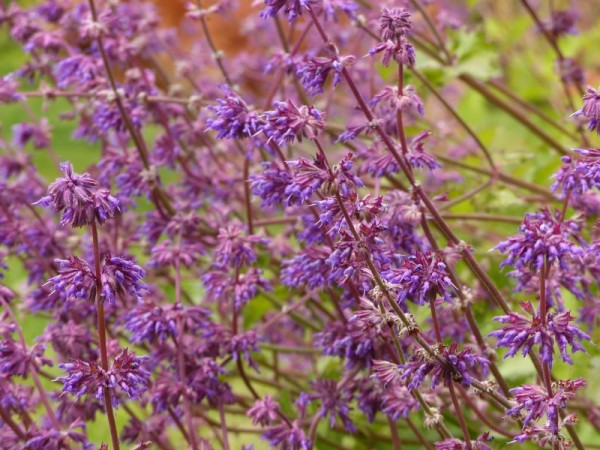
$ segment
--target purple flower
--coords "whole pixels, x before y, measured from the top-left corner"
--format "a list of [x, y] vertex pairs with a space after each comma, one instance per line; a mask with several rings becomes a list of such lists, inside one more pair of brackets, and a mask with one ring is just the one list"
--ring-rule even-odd
[[303, 105], [297, 106], [290, 100], [283, 102], [274, 102], [274, 110], [266, 111], [263, 116], [265, 123], [261, 126], [261, 130], [265, 133], [268, 138], [276, 141], [278, 145], [290, 144], [297, 140], [300, 142], [304, 136], [309, 139], [315, 139], [319, 131], [325, 128], [324, 115], [318, 110], [312, 106]]
[[243, 333], [237, 334], [231, 337], [229, 344], [229, 351], [232, 355], [233, 359], [236, 361], [240, 360], [240, 357], [243, 356], [247, 363], [253, 368], [258, 371], [258, 367], [252, 358], [250, 353], [260, 351], [258, 344], [259, 338], [254, 330], [250, 330]]
[[383, 41], [392, 40], [397, 40], [411, 32], [412, 28], [412, 22], [411, 13], [407, 10], [403, 8], [393, 8], [383, 7], [379, 21], [379, 29], [381, 38]]
[[310, 290], [328, 284], [330, 268], [327, 262], [330, 253], [322, 247], [310, 246], [301, 251], [300, 253], [291, 259], [283, 261], [282, 266], [281, 279], [284, 284], [290, 286], [299, 286], [307, 284]]
[[507, 325], [501, 329], [493, 332], [488, 335], [498, 339], [498, 346], [506, 347], [510, 349], [505, 357], [513, 357], [520, 349], [524, 357], [529, 354], [533, 345], [539, 345], [542, 360], [552, 368], [554, 354], [554, 345], [558, 346], [562, 359], [569, 364], [573, 364], [566, 346], [571, 345], [571, 352], [586, 351], [580, 343], [584, 340], [590, 340], [589, 336], [569, 323], [574, 319], [569, 312], [565, 312], [554, 314], [549, 314], [545, 324], [536, 312], [530, 302], [523, 302], [522, 307], [533, 317], [530, 319], [519, 314], [511, 312], [507, 315], [495, 317], [494, 320]]
[[308, 9], [312, 3], [315, 3], [315, 0], [263, 0], [266, 7], [260, 14], [262, 18], [273, 17], [282, 9], [287, 16], [288, 20], [290, 23], [302, 15], [302, 9]]
[[59, 265], [59, 273], [54, 277], [50, 278], [47, 284], [52, 284], [54, 291], [58, 292], [68, 300], [77, 299], [90, 300], [92, 291], [95, 285], [95, 277], [91, 267], [87, 262], [77, 257], [73, 256], [65, 260], [57, 259], [54, 262]]
[[[376, 105], [380, 102], [384, 101], [394, 110], [410, 111], [412, 109], [416, 110], [420, 115], [424, 115], [424, 110], [422, 101], [416, 94], [415, 86], [409, 85], [404, 87], [401, 96], [399, 93], [397, 86], [387, 86], [379, 93], [375, 96], [371, 102], [372, 105]], [[429, 136], [429, 133], [425, 132], [419, 135], [421, 140]]]
[[29, 141], [33, 141], [34, 146], [36, 149], [40, 149], [48, 147], [50, 143], [50, 134], [49, 136], [50, 128], [47, 119], [42, 119], [40, 124], [38, 125], [27, 123], [21, 123], [17, 124], [12, 127], [13, 137], [13, 145], [22, 150]]
[[288, 184], [285, 190], [287, 197], [284, 203], [287, 206], [298, 205], [310, 200], [317, 191], [323, 187], [325, 191], [332, 192], [339, 190], [343, 195], [348, 195], [356, 187], [362, 187], [363, 183], [353, 171], [353, 167], [355, 158], [353, 154], [349, 153], [337, 164], [332, 167], [329, 167], [323, 156], [319, 153], [312, 162], [305, 159], [287, 162], [293, 170], [292, 182]]
[[386, 68], [390, 63], [393, 60], [400, 64], [410, 67], [414, 66], [416, 57], [414, 48], [406, 38], [403, 37], [396, 41], [388, 40], [377, 45], [369, 50], [369, 55], [374, 56], [380, 53], [382, 54], [382, 63]]
[[261, 207], [271, 206], [284, 203], [288, 197], [285, 192], [292, 181], [292, 177], [289, 171], [283, 169], [276, 162], [265, 162], [262, 166], [266, 169], [250, 177], [250, 186], [254, 195], [259, 196], [262, 200]]
[[62, 225], [69, 224], [73, 227], [79, 227], [90, 224], [95, 220], [101, 225], [114, 216], [119, 210], [119, 202], [111, 196], [108, 190], [99, 188], [97, 183], [87, 172], [81, 175], [74, 173], [71, 163], [67, 162], [61, 164], [61, 169], [64, 175], [49, 186], [47, 195], [34, 204], [46, 207], [51, 207], [57, 212], [64, 212], [61, 221]]
[[80, 54], [77, 54], [60, 60], [54, 68], [54, 72], [57, 80], [57, 87], [64, 88], [71, 86], [85, 85], [97, 79], [100, 72], [99, 63], [101, 66], [101, 60], [100, 62], [95, 58]]
[[177, 326], [175, 316], [171, 313], [176, 307], [174, 305], [172, 310], [166, 310], [161, 307], [151, 303], [147, 304], [143, 303], [136, 306], [129, 311], [126, 316], [125, 326], [131, 334], [131, 342], [136, 343], [146, 341], [153, 344], [155, 341], [162, 342], [177, 335]]
[[573, 241], [583, 242], [578, 234], [581, 225], [573, 221], [562, 220], [562, 212], [556, 211], [552, 215], [548, 209], [544, 209], [537, 213], [527, 214], [519, 230], [520, 234], [509, 238], [499, 244], [494, 248], [509, 255], [500, 266], [512, 265], [519, 269], [526, 266], [533, 267], [539, 271], [544, 266], [544, 259], [550, 265], [557, 261], [561, 269], [568, 270], [570, 261], [582, 255], [582, 248]]
[[560, 76], [562, 81], [567, 84], [582, 85], [585, 83], [585, 74], [583, 69], [580, 63], [574, 58], [564, 58], [555, 62], [557, 71]]
[[329, 75], [333, 73], [333, 87], [337, 86], [342, 80], [342, 70], [354, 64], [355, 56], [348, 56], [346, 57], [308, 57], [304, 64], [300, 65], [297, 69], [296, 75], [300, 78], [301, 83], [308, 93], [313, 96], [320, 93], [323, 93], [324, 85]]
[[488, 360], [474, 353], [472, 349], [468, 347], [457, 353], [458, 345], [453, 342], [449, 348], [444, 347], [435, 349], [436, 353], [440, 355], [445, 362], [442, 362], [428, 353], [423, 349], [416, 350], [410, 360], [405, 363], [398, 366], [402, 374], [400, 380], [407, 385], [408, 389], [417, 389], [422, 383], [427, 375], [431, 374], [432, 378], [431, 383], [431, 388], [435, 389], [440, 382], [447, 386], [453, 380], [459, 382], [465, 386], [469, 386], [471, 379], [471, 373], [475, 371], [477, 367], [481, 367], [485, 372], [490, 364]]
[[258, 244], [262, 244], [267, 243], [265, 239], [255, 235], [247, 235], [244, 230], [242, 224], [238, 222], [234, 222], [226, 227], [219, 230], [218, 243], [215, 249], [215, 256], [218, 263], [222, 265], [226, 265], [232, 263], [237, 267], [250, 264], [255, 261], [257, 257], [254, 247]]
[[489, 437], [489, 433], [485, 433], [475, 441], [470, 441], [471, 445], [469, 446], [463, 441], [456, 438], [449, 438], [442, 441], [435, 442], [435, 450], [465, 450], [469, 449], [478, 450], [493, 450], [487, 443], [493, 439]]
[[269, 441], [270, 445], [281, 450], [312, 450], [313, 447], [311, 441], [306, 438], [305, 434], [300, 425], [298, 420], [294, 420], [291, 427], [284, 423], [271, 428], [262, 435], [262, 438]]
[[385, 389], [381, 399], [382, 405], [382, 412], [388, 415], [392, 420], [396, 421], [402, 418], [407, 418], [412, 412], [417, 411], [420, 407], [418, 400], [413, 396], [409, 389], [401, 385], [395, 385]]
[[24, 348], [21, 344], [16, 342], [11, 338], [0, 339], [0, 374], [7, 377], [19, 376], [20, 377], [26, 377], [31, 368], [38, 370], [40, 366], [45, 365], [52, 366], [52, 360], [43, 356], [45, 349], [44, 344], [37, 344], [29, 350]]
[[20, 101], [25, 97], [18, 93], [19, 84], [14, 79], [14, 75], [8, 75], [0, 78], [0, 104], [4, 103], [8, 103]]
[[44, 330], [44, 334], [39, 338], [44, 342], [52, 344], [54, 351], [58, 353], [63, 360], [82, 359], [88, 360], [97, 358], [97, 352], [95, 348], [95, 342], [91, 335], [87, 326], [82, 324], [77, 324], [72, 319], [67, 322], [51, 324]]
[[515, 406], [507, 410], [507, 414], [513, 416], [519, 416], [524, 409], [528, 413], [523, 421], [524, 430], [531, 421], [535, 421], [546, 415], [551, 431], [556, 434], [559, 430], [558, 426], [560, 410], [565, 409], [567, 405], [567, 401], [575, 397], [577, 391], [586, 386], [586, 381], [581, 378], [571, 380], [561, 380], [557, 382], [552, 393], [549, 394], [544, 388], [538, 385], [526, 385], [511, 389], [510, 390], [514, 397], [516, 404]]
[[262, 272], [257, 267], [251, 267], [244, 273], [237, 276], [219, 268], [217, 268], [205, 274], [202, 279], [207, 291], [207, 299], [214, 301], [224, 302], [233, 296], [235, 308], [241, 308], [257, 295], [259, 288], [268, 291], [272, 290], [271, 284], [261, 276]]
[[356, 19], [356, 13], [358, 9], [358, 5], [354, 1], [350, 0], [321, 0], [320, 4], [314, 5], [322, 7], [323, 13], [323, 17], [325, 21], [334, 22], [338, 22], [337, 10], [344, 12], [348, 17], [352, 19]]
[[563, 193], [572, 192], [580, 194], [585, 193], [593, 188], [600, 189], [600, 149], [577, 149], [574, 151], [582, 156], [576, 159], [570, 156], [566, 156], [562, 157], [563, 165], [559, 171], [555, 176], [556, 180], [552, 187], [554, 191], [560, 189]]
[[591, 131], [595, 130], [600, 135], [600, 91], [588, 86], [587, 89], [587, 93], [583, 95], [584, 104], [582, 108], [574, 113], [573, 116], [582, 116], [588, 119], [588, 129]]
[[143, 269], [132, 261], [118, 257], [114, 257], [107, 255], [105, 259], [105, 263], [102, 269], [101, 279], [102, 285], [101, 297], [110, 303], [116, 303], [117, 296], [128, 294], [134, 298], [139, 299], [147, 288], [142, 279], [146, 274]]
[[403, 302], [407, 297], [411, 297], [421, 305], [431, 297], [440, 295], [447, 301], [452, 302], [452, 293], [455, 288], [447, 273], [446, 265], [431, 252], [420, 252], [415, 255], [404, 258], [400, 267], [388, 270], [383, 273], [383, 278], [398, 290], [398, 301]]
[[140, 399], [142, 394], [147, 390], [150, 384], [150, 373], [143, 368], [143, 364], [147, 357], [139, 357], [124, 348], [115, 359], [111, 368], [105, 371], [94, 361], [88, 362], [76, 359], [73, 363], [60, 364], [59, 367], [67, 372], [68, 376], [60, 377], [56, 380], [63, 383], [63, 392], [69, 392], [79, 398], [86, 394], [94, 394], [96, 399], [103, 399], [105, 390], [110, 390], [113, 407], [117, 407], [119, 402], [118, 392], [122, 391], [128, 395], [130, 399]]
[[256, 400], [253, 406], [247, 411], [246, 415], [251, 418], [254, 425], [268, 426], [278, 418], [279, 403], [273, 399], [270, 395], [266, 395], [261, 399]]
[[352, 391], [346, 388], [340, 388], [334, 380], [328, 379], [323, 379], [311, 383], [311, 388], [313, 393], [309, 394], [310, 401], [318, 399], [321, 404], [317, 414], [323, 417], [329, 416], [329, 423], [332, 428], [336, 423], [336, 417], [339, 417], [347, 431], [354, 433], [357, 429], [348, 415], [350, 411], [349, 403], [352, 401], [353, 397]]
[[65, 8], [61, 4], [54, 0], [49, 0], [36, 8], [36, 12], [42, 17], [49, 22], [53, 23], [57, 23], [61, 18], [65, 12]]
[[152, 247], [151, 254], [151, 260], [148, 265], [155, 266], [170, 266], [181, 265], [189, 268], [191, 266], [196, 263], [205, 250], [202, 244], [195, 242], [181, 242], [177, 243], [170, 240], [165, 240]]
[[550, 20], [543, 23], [543, 27], [556, 38], [569, 34], [578, 34], [575, 25], [579, 15], [573, 10], [557, 10], [552, 12]]
[[324, 355], [337, 356], [346, 360], [346, 366], [350, 368], [361, 367], [369, 367], [374, 359], [375, 355], [386, 355], [384, 348], [386, 340], [389, 336], [386, 328], [382, 329], [381, 324], [372, 322], [363, 318], [355, 318], [345, 323], [337, 321], [329, 323], [320, 331], [314, 335], [314, 346], [322, 349]]
[[216, 131], [218, 139], [245, 139], [253, 136], [259, 131], [262, 121], [256, 112], [251, 112], [242, 98], [233, 92], [226, 90], [226, 96], [221, 99], [217, 99], [217, 105], [208, 106], [208, 109], [214, 113], [214, 117], [206, 120], [206, 128]]
[[[78, 447], [84, 450], [93, 450], [95, 446], [87, 441], [85, 430], [85, 423], [80, 419], [76, 419], [73, 423], [69, 424], [68, 430], [63, 430], [52, 428], [46, 428], [36, 429], [31, 432], [31, 435], [24, 445], [27, 448], [33, 450], [61, 450], [75, 443], [79, 444]], [[77, 431], [78, 427], [82, 431]]]

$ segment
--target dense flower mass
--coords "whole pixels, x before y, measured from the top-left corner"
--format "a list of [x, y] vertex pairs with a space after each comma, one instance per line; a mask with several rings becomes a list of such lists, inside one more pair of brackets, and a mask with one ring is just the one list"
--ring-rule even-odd
[[[593, 448], [600, 431], [600, 407], [594, 387], [600, 320], [600, 148], [600, 90], [585, 86], [600, 77], [595, 60], [599, 2], [507, 2], [450, 0], [197, 0], [178, 7], [168, 0], [10, 0], [0, 5], [0, 428], [0, 448], [8, 450], [218, 450], [406, 449], [477, 450], [532, 445], [554, 450]], [[519, 353], [531, 362], [503, 360]], [[568, 367], [571, 380], [559, 379]]]
[[498, 250], [508, 255], [502, 266], [511, 265], [519, 269], [526, 267], [533, 267], [539, 272], [546, 262], [549, 266], [556, 261], [561, 269], [565, 269], [582, 255], [581, 244], [582, 240], [579, 236], [580, 225], [576, 221], [563, 220], [559, 210], [553, 213], [545, 209], [537, 213], [527, 215], [519, 228], [520, 234], [512, 237], [496, 246]]
[[432, 253], [417, 253], [417, 254], [404, 259], [399, 268], [388, 271], [383, 274], [385, 280], [395, 286], [398, 292], [398, 300], [402, 302], [409, 298], [421, 304], [433, 297], [440, 295], [448, 301], [452, 301], [451, 294], [454, 286], [448, 275], [446, 265]]

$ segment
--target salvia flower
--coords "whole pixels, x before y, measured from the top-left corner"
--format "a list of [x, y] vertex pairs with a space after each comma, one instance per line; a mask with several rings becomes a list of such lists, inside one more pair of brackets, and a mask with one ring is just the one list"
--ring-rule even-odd
[[56, 380], [63, 383], [63, 392], [69, 392], [77, 397], [81, 397], [87, 394], [92, 394], [98, 399], [103, 399], [105, 390], [110, 390], [113, 406], [118, 406], [119, 400], [118, 391], [126, 393], [132, 399], [140, 399], [143, 392], [147, 390], [150, 384], [150, 373], [143, 368], [145, 357], [139, 357], [125, 348], [115, 359], [111, 368], [105, 371], [94, 361], [87, 362], [80, 360], [59, 365], [60, 368], [67, 372], [67, 376], [60, 377]]
[[529, 266], [541, 271], [545, 259], [550, 266], [553, 262], [558, 262], [560, 268], [568, 270], [571, 261], [582, 254], [582, 247], [577, 244], [583, 242], [578, 233], [581, 227], [577, 222], [569, 220], [562, 220], [561, 212], [557, 211], [553, 214], [546, 208], [537, 213], [527, 214], [519, 229], [520, 234], [509, 238], [499, 244], [494, 248], [509, 256], [500, 266], [512, 265], [518, 269]]
[[350, 432], [355, 432], [356, 428], [349, 416], [350, 408], [349, 404], [353, 397], [352, 392], [347, 389], [339, 389], [335, 380], [321, 380], [311, 383], [313, 393], [308, 396], [310, 400], [318, 399], [321, 404], [317, 414], [323, 417], [329, 416], [329, 422], [331, 427], [335, 426], [337, 416], [341, 420], [346, 430]]
[[409, 389], [401, 385], [396, 385], [385, 389], [381, 399], [382, 405], [382, 412], [388, 415], [391, 419], [396, 421], [402, 418], [407, 418], [412, 412], [417, 411], [420, 407], [418, 400], [413, 396]]
[[119, 257], [114, 257], [108, 254], [105, 259], [105, 263], [102, 269], [101, 279], [102, 285], [101, 297], [106, 301], [112, 303], [116, 302], [117, 296], [127, 294], [137, 299], [139, 299], [147, 288], [142, 280], [145, 275], [145, 271], [139, 266], [132, 261]]
[[91, 224], [95, 221], [102, 224], [119, 212], [119, 203], [106, 189], [98, 188], [98, 184], [87, 172], [81, 175], [74, 173], [71, 163], [67, 162], [61, 164], [61, 169], [64, 175], [49, 186], [47, 195], [35, 203], [47, 207], [51, 207], [57, 212], [63, 212], [61, 224], [68, 224], [74, 227], [79, 227]]
[[435, 450], [465, 450], [469, 449], [478, 450], [492, 450], [492, 448], [486, 443], [492, 440], [488, 433], [484, 433], [482, 436], [478, 437], [476, 441], [471, 441], [469, 446], [465, 441], [460, 440], [456, 438], [449, 438], [442, 441], [435, 442]]
[[255, 235], [247, 235], [242, 224], [238, 222], [234, 222], [226, 227], [219, 230], [218, 243], [215, 249], [215, 255], [218, 263], [224, 265], [231, 263], [238, 267], [250, 264], [256, 260], [256, 251], [254, 247], [258, 244], [263, 244], [267, 242], [265, 239]]
[[216, 99], [218, 105], [212, 105], [206, 108], [215, 115], [206, 120], [206, 128], [216, 131], [218, 139], [242, 139], [254, 136], [259, 130], [261, 124], [261, 120], [256, 112], [251, 111], [245, 101], [238, 95], [228, 90], [225, 97]]
[[419, 113], [420, 115], [424, 115], [424, 108], [421, 99], [417, 96], [416, 91], [413, 85], [409, 85], [404, 87], [401, 94], [400, 94], [397, 86], [387, 86], [379, 93], [375, 96], [371, 102], [372, 105], [376, 105], [380, 102], [386, 102], [392, 109], [397, 110], [408, 111], [413, 110]]
[[443, 363], [423, 349], [419, 349], [415, 351], [413, 356], [405, 363], [398, 366], [402, 374], [400, 380], [410, 389], [417, 389], [422, 383], [427, 375], [431, 375], [431, 388], [435, 389], [441, 381], [446, 386], [453, 380], [459, 382], [465, 386], [469, 386], [471, 381], [471, 375], [479, 367], [485, 372], [490, 363], [486, 358], [477, 355], [469, 346], [458, 352], [458, 345], [453, 342], [449, 348], [437, 346], [434, 351], [442, 357]]
[[43, 356], [45, 349], [44, 344], [37, 344], [30, 349], [25, 349], [22, 344], [15, 342], [11, 337], [0, 340], [0, 374], [7, 377], [19, 376], [20, 377], [26, 377], [30, 369], [39, 370], [39, 366], [46, 365], [52, 366], [52, 360]]
[[289, 22], [292, 22], [302, 15], [302, 11], [310, 7], [311, 3], [315, 3], [315, 0], [264, 0], [266, 8], [260, 13], [261, 17], [274, 17], [282, 8], [287, 17]]
[[257, 425], [266, 426], [274, 422], [278, 418], [279, 403], [273, 399], [270, 395], [266, 395], [261, 399], [256, 400], [253, 406], [248, 410], [246, 415], [252, 419], [253, 424]]
[[567, 347], [571, 347], [571, 352], [586, 351], [580, 343], [584, 340], [590, 340], [589, 336], [570, 323], [574, 319], [569, 312], [564, 312], [548, 315], [545, 324], [528, 301], [521, 304], [524, 310], [531, 314], [531, 319], [512, 311], [507, 315], [495, 317], [494, 320], [507, 325], [501, 329], [493, 332], [489, 335], [498, 339], [498, 346], [506, 347], [510, 349], [505, 357], [512, 357], [520, 350], [523, 356], [528, 355], [535, 344], [539, 346], [542, 360], [552, 368], [554, 357], [554, 346], [558, 347], [562, 359], [569, 364], [573, 363]]
[[584, 379], [579, 378], [572, 380], [561, 380], [557, 382], [553, 388], [553, 392], [549, 394], [543, 386], [535, 385], [526, 385], [509, 390], [513, 394], [515, 401], [515, 406], [507, 410], [507, 414], [513, 416], [519, 416], [522, 412], [526, 412], [526, 416], [523, 420], [524, 428], [528, 426], [531, 421], [535, 421], [546, 415], [550, 428], [553, 433], [558, 433], [558, 428], [560, 411], [566, 408], [567, 401], [575, 397], [577, 391], [587, 385]]
[[264, 170], [250, 177], [250, 185], [252, 192], [263, 200], [260, 206], [271, 206], [284, 203], [287, 197], [285, 192], [292, 181], [292, 177], [289, 170], [285, 170], [275, 162], [263, 162]]
[[412, 31], [412, 22], [411, 13], [406, 9], [397, 7], [393, 8], [383, 7], [379, 21], [379, 28], [381, 39], [385, 41], [390, 40], [396, 40]]
[[36, 429], [31, 432], [32, 436], [26, 441], [25, 447], [32, 450], [58, 450], [69, 447], [69, 444], [77, 443], [82, 450], [92, 450], [96, 447], [87, 440], [85, 432], [85, 424], [81, 419], [77, 419], [69, 425], [68, 429], [63, 431], [59, 429], [49, 428]]
[[262, 435], [262, 438], [268, 441], [271, 446], [284, 450], [310, 450], [313, 448], [310, 440], [306, 436], [298, 420], [293, 420], [291, 429], [285, 422], [271, 428]]
[[323, 92], [325, 82], [331, 73], [333, 77], [333, 87], [337, 86], [342, 80], [342, 70], [346, 67], [352, 66], [356, 57], [350, 56], [345, 57], [309, 57], [305, 62], [297, 68], [297, 74], [303, 86], [310, 95], [315, 95]]
[[125, 326], [131, 333], [131, 342], [135, 343], [146, 341], [153, 343], [156, 341], [163, 342], [172, 337], [177, 336], [177, 325], [174, 317], [170, 312], [157, 305], [150, 303], [142, 303], [131, 309], [126, 318]]
[[91, 267], [87, 262], [77, 257], [73, 256], [65, 260], [56, 259], [55, 262], [59, 267], [59, 274], [49, 279], [48, 284], [52, 285], [53, 289], [68, 300], [73, 299], [89, 299], [92, 293], [92, 289], [95, 283], [95, 277]]
[[283, 102], [274, 102], [274, 110], [266, 111], [263, 115], [265, 123], [261, 126], [261, 130], [265, 133], [268, 138], [276, 141], [278, 145], [290, 144], [296, 141], [302, 141], [303, 136], [309, 139], [316, 138], [320, 130], [325, 129], [324, 115], [314, 107], [305, 105], [297, 106], [290, 100]]
[[13, 76], [9, 75], [0, 78], [0, 104], [4, 103], [8, 103], [20, 101], [25, 97], [18, 93], [19, 84], [15, 81]]
[[580, 158], [574, 158], [569, 155], [562, 157], [563, 165], [557, 174], [555, 174], [556, 181], [552, 187], [554, 191], [559, 190], [564, 193], [571, 192], [582, 194], [594, 188], [600, 189], [600, 149], [576, 149], [575, 152], [579, 154]]
[[596, 90], [588, 86], [587, 91], [583, 96], [584, 106], [572, 115], [577, 117], [582, 116], [588, 119], [588, 128], [591, 132], [595, 130], [600, 135], [600, 90]]
[[434, 254], [430, 252], [420, 252], [415, 255], [404, 258], [400, 267], [391, 269], [383, 273], [384, 279], [396, 288], [398, 292], [398, 301], [403, 302], [407, 297], [411, 297], [420, 304], [424, 304], [425, 300], [432, 296], [440, 295], [447, 301], [452, 302], [452, 293], [455, 287], [449, 277], [445, 263]]
[[378, 44], [369, 50], [369, 55], [374, 56], [381, 53], [381, 62], [386, 68], [393, 61], [408, 67], [414, 67], [416, 56], [414, 48], [410, 42], [405, 38], [403, 37], [396, 41], [388, 40]]
[[556, 38], [565, 35], [578, 33], [575, 27], [578, 17], [578, 15], [575, 10], [557, 10], [552, 12], [550, 20], [543, 23], [544, 28]]

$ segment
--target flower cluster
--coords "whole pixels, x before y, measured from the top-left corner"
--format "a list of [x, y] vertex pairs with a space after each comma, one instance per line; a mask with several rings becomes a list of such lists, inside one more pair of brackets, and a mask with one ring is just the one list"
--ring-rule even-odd
[[589, 336], [570, 323], [574, 319], [569, 312], [558, 313], [548, 315], [545, 320], [536, 313], [531, 303], [526, 302], [521, 304], [524, 310], [530, 314], [531, 318], [512, 312], [507, 315], [493, 318], [497, 321], [506, 325], [501, 329], [493, 332], [489, 335], [498, 339], [497, 345], [511, 349], [504, 357], [512, 357], [519, 351], [525, 356], [529, 355], [534, 344], [539, 346], [539, 352], [543, 361], [551, 367], [554, 361], [555, 347], [558, 347], [561, 357], [564, 361], [572, 364], [573, 362], [569, 354], [568, 346], [572, 347], [571, 352], [581, 351], [586, 352], [580, 342], [584, 340], [590, 340]]

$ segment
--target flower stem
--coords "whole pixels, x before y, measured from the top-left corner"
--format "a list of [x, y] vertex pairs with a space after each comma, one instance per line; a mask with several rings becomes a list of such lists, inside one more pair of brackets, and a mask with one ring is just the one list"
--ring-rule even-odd
[[[102, 287], [100, 261], [99, 242], [96, 222], [94, 221], [91, 226], [93, 242], [94, 263], [95, 269], [96, 296], [95, 301], [97, 309], [98, 337], [100, 350], [101, 364], [102, 369], [105, 373], [109, 370], [105, 318], [103, 301], [101, 298], [101, 293]], [[109, 425], [113, 450], [119, 450], [120, 448], [118, 435], [111, 398], [109, 389], [104, 388], [104, 400], [107, 418]]]
[[472, 450], [472, 445], [469, 434], [468, 429], [457, 398], [453, 383], [455, 382], [449, 376], [448, 385], [450, 394], [455, 411], [461, 428], [462, 433], [464, 437], [466, 446], [468, 450]]

